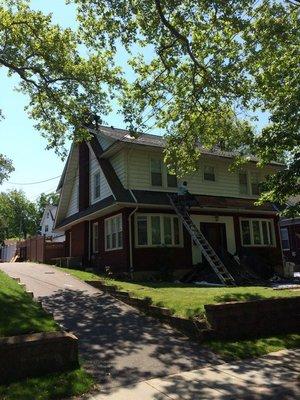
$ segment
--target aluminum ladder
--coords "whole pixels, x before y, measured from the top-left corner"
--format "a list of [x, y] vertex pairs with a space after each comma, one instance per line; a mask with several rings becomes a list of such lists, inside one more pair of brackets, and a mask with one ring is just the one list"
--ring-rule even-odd
[[235, 286], [236, 284], [234, 279], [225, 266], [210, 244], [202, 233], [193, 222], [189, 214], [184, 206], [177, 205], [172, 197], [168, 195], [170, 202], [176, 213], [179, 218], [180, 219], [192, 238], [193, 242], [198, 246], [199, 246], [206, 259], [211, 267], [219, 278], [221, 282], [227, 286]]

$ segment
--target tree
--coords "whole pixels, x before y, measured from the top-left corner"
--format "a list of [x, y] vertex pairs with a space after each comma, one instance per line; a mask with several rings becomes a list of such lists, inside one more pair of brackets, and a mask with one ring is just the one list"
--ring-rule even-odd
[[12, 164], [12, 161], [4, 156], [3, 154], [0, 154], [0, 184], [1, 186], [2, 182], [8, 178], [10, 173], [14, 171], [14, 168]]
[[[123, 93], [122, 102], [129, 126], [138, 130], [148, 130], [146, 122], [155, 120], [157, 126], [165, 129], [169, 140], [165, 155], [167, 164], [180, 175], [195, 170], [200, 154], [198, 143], [210, 148], [216, 145], [227, 150], [238, 149], [241, 157], [251, 152], [257, 155], [262, 165], [272, 160], [285, 157], [287, 164], [286, 170], [270, 177], [261, 200], [285, 203], [287, 198], [300, 192], [300, 119], [299, 115], [300, 89], [299, 68], [300, 50], [300, 36], [299, 1], [251, 0], [232, 1], [156, 0], [141, 1], [135, 0], [76, 0], [83, 39], [89, 48], [100, 49], [104, 47], [113, 52], [120, 48], [119, 41], [128, 51], [137, 46], [141, 51], [138, 55], [131, 54], [129, 62], [135, 73], [136, 79], [128, 84]], [[255, 118], [261, 110], [269, 114], [269, 124], [259, 132], [254, 129]]]
[[27, 199], [23, 191], [12, 190], [6, 193], [4, 192], [0, 193], [0, 217], [1, 225], [0, 234], [3, 240], [7, 238], [17, 237], [20, 238], [25, 238], [29, 235], [35, 235], [37, 231], [40, 222], [38, 212], [35, 204]]
[[[88, 53], [81, 49], [78, 34], [70, 29], [64, 29], [52, 23], [51, 15], [44, 15], [40, 12], [31, 10], [26, 0], [13, 1], [9, 0], [2, 0], [0, 4], [0, 67], [7, 68], [8, 76], [17, 75], [20, 79], [18, 90], [29, 96], [28, 113], [36, 122], [36, 127], [48, 141], [48, 148], [55, 148], [60, 154], [64, 154], [63, 148], [66, 138], [78, 140], [89, 137], [84, 125], [90, 120], [92, 114], [106, 115], [110, 109], [109, 100], [113, 95], [112, 89], [120, 86], [119, 69], [113, 66], [111, 53], [105, 49], [92, 53]], [[112, 90], [107, 90], [108, 85]]]
[[42, 193], [41, 194], [38, 199], [36, 204], [38, 212], [39, 217], [40, 221], [42, 217], [46, 206], [49, 205], [58, 205], [59, 199], [59, 194], [55, 192], [52, 192], [48, 194]]

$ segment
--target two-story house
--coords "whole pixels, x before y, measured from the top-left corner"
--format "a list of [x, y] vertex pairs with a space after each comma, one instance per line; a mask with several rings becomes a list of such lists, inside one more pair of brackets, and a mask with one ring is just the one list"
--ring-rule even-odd
[[[92, 265], [103, 269], [108, 266], [114, 271], [141, 273], [158, 270], [163, 264], [167, 264], [179, 274], [191, 269], [202, 261], [201, 249], [193, 244], [190, 236], [174, 212], [167, 193], [177, 193], [178, 179], [173, 175], [169, 174], [163, 160], [164, 139], [160, 136], [143, 134], [136, 138], [132, 137], [128, 131], [111, 127], [100, 126], [98, 130], [91, 129], [92, 139], [88, 142], [73, 144], [59, 185], [60, 199], [55, 224], [56, 230], [65, 232], [69, 257], [82, 257], [85, 265]], [[228, 169], [232, 161], [232, 154], [218, 150], [212, 151], [203, 150], [198, 171], [184, 179], [188, 184], [188, 188], [198, 201], [198, 205], [191, 209], [191, 218], [217, 252], [224, 249], [233, 255], [252, 254], [254, 264], [256, 259], [263, 260], [259, 268], [269, 267], [276, 269], [283, 265], [277, 215], [271, 203], [259, 206], [254, 205], [259, 193], [259, 184], [266, 175], [282, 167], [275, 162], [262, 169], [258, 168], [254, 158], [246, 164], [242, 170], [230, 173]]]
[[49, 239], [56, 242], [62, 242], [65, 240], [65, 236], [63, 232], [58, 232], [54, 231], [54, 223], [56, 215], [57, 210], [57, 206], [55, 205], [46, 205], [43, 215], [41, 220], [39, 233]]

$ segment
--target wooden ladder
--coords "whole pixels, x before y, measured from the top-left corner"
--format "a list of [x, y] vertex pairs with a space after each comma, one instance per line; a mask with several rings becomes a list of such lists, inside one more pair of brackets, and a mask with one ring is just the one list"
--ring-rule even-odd
[[194, 243], [199, 246], [203, 254], [211, 267], [219, 278], [221, 282], [228, 286], [235, 286], [236, 284], [234, 279], [225, 266], [210, 244], [205, 237], [201, 231], [193, 222], [189, 214], [184, 206], [177, 205], [172, 197], [168, 195], [171, 204], [175, 211], [177, 215], [184, 225], [192, 238]]

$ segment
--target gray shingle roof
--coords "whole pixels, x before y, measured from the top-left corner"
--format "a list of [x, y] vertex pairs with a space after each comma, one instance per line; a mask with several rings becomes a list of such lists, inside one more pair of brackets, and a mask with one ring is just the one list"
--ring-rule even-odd
[[[150, 134], [140, 133], [137, 137], [131, 136], [128, 130], [105, 126], [101, 126], [97, 129], [99, 129], [100, 133], [111, 139], [121, 142], [133, 143], [139, 145], [151, 146], [156, 147], [164, 148], [166, 144], [166, 140], [163, 136]], [[201, 153], [208, 155], [220, 157], [225, 158], [232, 158], [238, 155], [238, 152], [230, 152], [221, 150], [217, 148], [210, 150], [200, 146]], [[253, 156], [249, 156], [250, 161], [258, 162], [257, 158]], [[275, 161], [269, 164], [278, 165], [284, 165]]]

